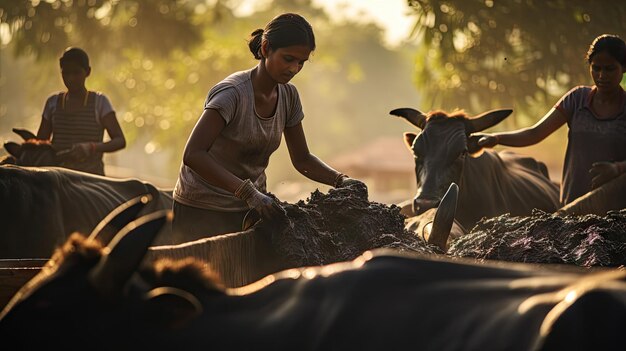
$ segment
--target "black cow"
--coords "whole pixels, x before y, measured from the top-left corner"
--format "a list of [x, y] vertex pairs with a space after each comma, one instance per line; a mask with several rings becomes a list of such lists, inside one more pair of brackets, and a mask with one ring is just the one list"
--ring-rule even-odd
[[69, 156], [67, 151], [58, 151], [54, 148], [49, 140], [40, 140], [30, 131], [23, 129], [13, 128], [13, 132], [19, 135], [24, 141], [20, 144], [13, 142], [5, 142], [4, 147], [9, 155], [0, 160], [0, 164], [12, 164], [22, 166], [55, 166], [62, 167]]
[[484, 217], [492, 217], [507, 213], [515, 216], [530, 215], [535, 208], [548, 212], [553, 212], [559, 208], [558, 186], [549, 179], [545, 165], [529, 157], [522, 157], [510, 152], [500, 152], [486, 151], [479, 155], [471, 155], [471, 151], [476, 151], [476, 142], [470, 135], [495, 125], [508, 116], [513, 110], [496, 110], [471, 118], [461, 111], [450, 114], [440, 111], [434, 111], [426, 115], [414, 109], [402, 108], [391, 110], [390, 114], [402, 117], [416, 127], [422, 130], [419, 134], [405, 132], [405, 141], [415, 158], [415, 168], [418, 190], [412, 204], [411, 214], [416, 215], [436, 206], [452, 181], [460, 186], [457, 216], [458, 223], [470, 230], [477, 221]]
[[[150, 195], [153, 199], [146, 208], [144, 214], [163, 209], [171, 209], [172, 203], [171, 196], [148, 183], [135, 179], [115, 179], [57, 167], [22, 167], [4, 164], [0, 169], [0, 222], [2, 226], [0, 232], [0, 258], [49, 258], [56, 246], [65, 242], [69, 235], [74, 232], [88, 233], [106, 216], [117, 207], [130, 199], [143, 195]], [[159, 242], [168, 243], [170, 235], [166, 229]]]
[[103, 250], [98, 244], [98, 234], [88, 239], [81, 236], [72, 237], [52, 258], [45, 269], [22, 289], [0, 314], [0, 340], [11, 343], [14, 349], [42, 349], [55, 342], [64, 348], [121, 349], [247, 350], [252, 349], [290, 350], [409, 349], [508, 350], [621, 349], [626, 343], [625, 272], [616, 270], [588, 273], [541, 270], [532, 265], [489, 265], [424, 256], [404, 255], [389, 251], [367, 252], [353, 261], [323, 266], [286, 270], [239, 289], [222, 289], [217, 276], [201, 270], [193, 262], [157, 263], [143, 270], [137, 270], [151, 242], [168, 217], [166, 212], [157, 212], [128, 223]]

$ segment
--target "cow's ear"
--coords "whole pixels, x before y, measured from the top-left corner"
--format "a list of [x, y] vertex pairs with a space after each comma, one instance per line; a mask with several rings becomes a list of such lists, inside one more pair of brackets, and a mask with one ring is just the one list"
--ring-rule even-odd
[[21, 155], [21, 145], [14, 142], [6, 142], [4, 145], [5, 150], [11, 155], [15, 157], [15, 158], [19, 158]]
[[12, 131], [22, 137], [24, 141], [31, 139], [37, 139], [36, 135], [29, 131], [25, 129], [15, 128], [13, 128]]
[[413, 143], [417, 136], [417, 134], [415, 133], [409, 132], [405, 132], [404, 135], [404, 140], [405, 144], [411, 152], [412, 153], [413, 152], [412, 147]]
[[147, 320], [164, 329], [179, 329], [184, 327], [194, 319], [202, 314], [203, 308], [199, 300], [192, 294], [184, 290], [172, 287], [158, 287], [145, 294], [144, 299], [146, 303], [144, 311]]

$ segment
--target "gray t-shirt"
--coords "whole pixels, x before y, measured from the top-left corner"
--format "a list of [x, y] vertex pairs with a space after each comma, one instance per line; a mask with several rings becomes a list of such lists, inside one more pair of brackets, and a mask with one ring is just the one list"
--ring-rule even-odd
[[[266, 177], [265, 170], [268, 165], [270, 155], [279, 147], [285, 127], [292, 127], [301, 122], [304, 117], [298, 93], [293, 84], [278, 84], [278, 100], [275, 114], [265, 119], [256, 113], [251, 75], [252, 69], [234, 73], [213, 87], [209, 92], [203, 108], [217, 110], [227, 124], [208, 151], [209, 157], [240, 179], [250, 179], [260, 191], [266, 191]], [[183, 204], [194, 207], [226, 211], [240, 211], [248, 208], [247, 204], [236, 197], [231, 192], [209, 183], [183, 163], [174, 191], [174, 199]]]
[[555, 107], [566, 116], [569, 129], [568, 136], [568, 143], [564, 162], [561, 192], [561, 205], [567, 204], [591, 190], [591, 182], [592, 178], [589, 172], [593, 163], [603, 161], [613, 162], [626, 160], [626, 94], [622, 90], [622, 108], [616, 116], [608, 119], [598, 119], [591, 106], [592, 100], [596, 92], [596, 87], [579, 86], [574, 88], [560, 99]]

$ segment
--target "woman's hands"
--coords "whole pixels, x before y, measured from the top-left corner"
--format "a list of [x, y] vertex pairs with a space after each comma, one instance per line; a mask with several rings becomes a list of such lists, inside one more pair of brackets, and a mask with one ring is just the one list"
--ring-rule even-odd
[[361, 181], [350, 177], [344, 174], [338, 174], [335, 180], [334, 187], [337, 188], [342, 188], [357, 185], [365, 187], [367, 190], [367, 186]]
[[624, 165], [625, 161], [620, 162], [597, 162], [592, 164], [592, 167], [589, 171], [592, 177], [592, 189], [595, 189], [607, 182], [618, 176], [626, 171], [626, 165]]
[[499, 138], [497, 135], [493, 134], [488, 134], [484, 133], [486, 134], [474, 134], [471, 136], [475, 136], [479, 137], [477, 143], [478, 146], [488, 148], [492, 148], [499, 144]]
[[282, 217], [286, 217], [286, 212], [275, 199], [258, 191], [252, 182], [247, 178], [239, 187], [235, 192], [235, 196], [245, 201], [249, 207], [255, 209], [263, 219], [270, 220], [274, 218]]
[[85, 142], [73, 144], [71, 148], [67, 152], [63, 153], [65, 158], [66, 157], [80, 161], [84, 160], [90, 156], [96, 153], [95, 144], [94, 142]]

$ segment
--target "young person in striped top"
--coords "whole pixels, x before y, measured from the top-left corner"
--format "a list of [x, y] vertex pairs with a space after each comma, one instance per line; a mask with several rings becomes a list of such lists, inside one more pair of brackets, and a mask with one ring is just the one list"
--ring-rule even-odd
[[[103, 153], [116, 151], [125, 148], [125, 137], [117, 120], [115, 112], [108, 98], [103, 94], [87, 90], [84, 83], [91, 72], [88, 55], [85, 51], [79, 48], [72, 47], [65, 50], [60, 60], [61, 75], [67, 91], [51, 95], [47, 100], [43, 111], [41, 123], [37, 133], [37, 139], [50, 140], [54, 148], [59, 151], [66, 151], [63, 164], [64, 167], [100, 175], [104, 175]], [[109, 141], [103, 143], [103, 138], [105, 129], [110, 137]]]
[[312, 26], [298, 14], [286, 13], [276, 17], [266, 25], [265, 29], [258, 29], [252, 32], [249, 44], [250, 51], [259, 62], [254, 68], [232, 74], [216, 85], [209, 91], [203, 107], [203, 111], [186, 144], [183, 156], [183, 162], [174, 191], [173, 220], [174, 235], [185, 235], [179, 241], [186, 241], [219, 234], [240, 231], [244, 217], [249, 209], [255, 209], [262, 218], [268, 219], [283, 214], [284, 210], [277, 201], [266, 194], [266, 169], [271, 155], [278, 147], [284, 134], [292, 163], [299, 172], [311, 180], [337, 187], [359, 184], [365, 186], [362, 182], [348, 177], [330, 167], [310, 152], [308, 148], [302, 123], [304, 115], [297, 89], [290, 81], [303, 67], [316, 45]]

